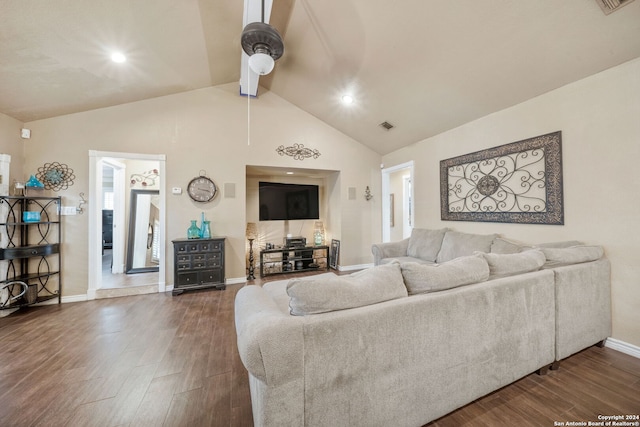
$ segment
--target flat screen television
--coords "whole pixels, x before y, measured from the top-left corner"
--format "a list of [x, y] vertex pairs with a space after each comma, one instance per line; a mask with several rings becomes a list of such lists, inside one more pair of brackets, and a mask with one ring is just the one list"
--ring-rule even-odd
[[319, 219], [319, 189], [318, 185], [305, 184], [291, 184], [268, 182], [259, 182], [259, 221], [282, 220], [296, 220]]

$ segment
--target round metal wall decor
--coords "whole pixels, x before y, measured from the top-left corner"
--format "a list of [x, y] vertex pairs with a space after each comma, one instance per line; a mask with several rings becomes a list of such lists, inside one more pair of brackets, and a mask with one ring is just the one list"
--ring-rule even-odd
[[66, 189], [74, 183], [75, 176], [72, 169], [65, 164], [62, 164], [58, 162], [54, 162], [50, 163], [45, 163], [44, 166], [38, 168], [36, 175], [39, 181], [43, 183], [45, 189], [57, 191]]

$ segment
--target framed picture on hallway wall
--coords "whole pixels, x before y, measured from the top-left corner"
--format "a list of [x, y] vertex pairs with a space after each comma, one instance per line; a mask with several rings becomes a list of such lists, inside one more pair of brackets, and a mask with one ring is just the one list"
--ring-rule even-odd
[[340, 241], [332, 238], [331, 242], [329, 258], [329, 265], [331, 269], [333, 269], [337, 270], [338, 268], [338, 263], [340, 247]]

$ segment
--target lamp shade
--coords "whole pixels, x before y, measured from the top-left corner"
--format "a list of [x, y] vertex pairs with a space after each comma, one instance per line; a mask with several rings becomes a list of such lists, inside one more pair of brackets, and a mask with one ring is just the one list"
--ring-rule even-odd
[[256, 239], [257, 237], [257, 227], [256, 223], [248, 222], [246, 228], [246, 235], [247, 239]]

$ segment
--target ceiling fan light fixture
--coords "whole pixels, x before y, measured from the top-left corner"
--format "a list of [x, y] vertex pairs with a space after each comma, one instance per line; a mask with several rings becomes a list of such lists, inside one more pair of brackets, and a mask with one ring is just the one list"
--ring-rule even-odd
[[267, 75], [273, 70], [275, 63], [274, 59], [266, 53], [255, 53], [249, 57], [249, 67], [256, 73], [260, 75]]
[[252, 70], [261, 75], [267, 74], [271, 72], [274, 66], [274, 62], [281, 57], [284, 52], [284, 45], [281, 37], [275, 28], [263, 22], [252, 22], [245, 26], [241, 36], [241, 43], [243, 50], [249, 57], [249, 63]]

